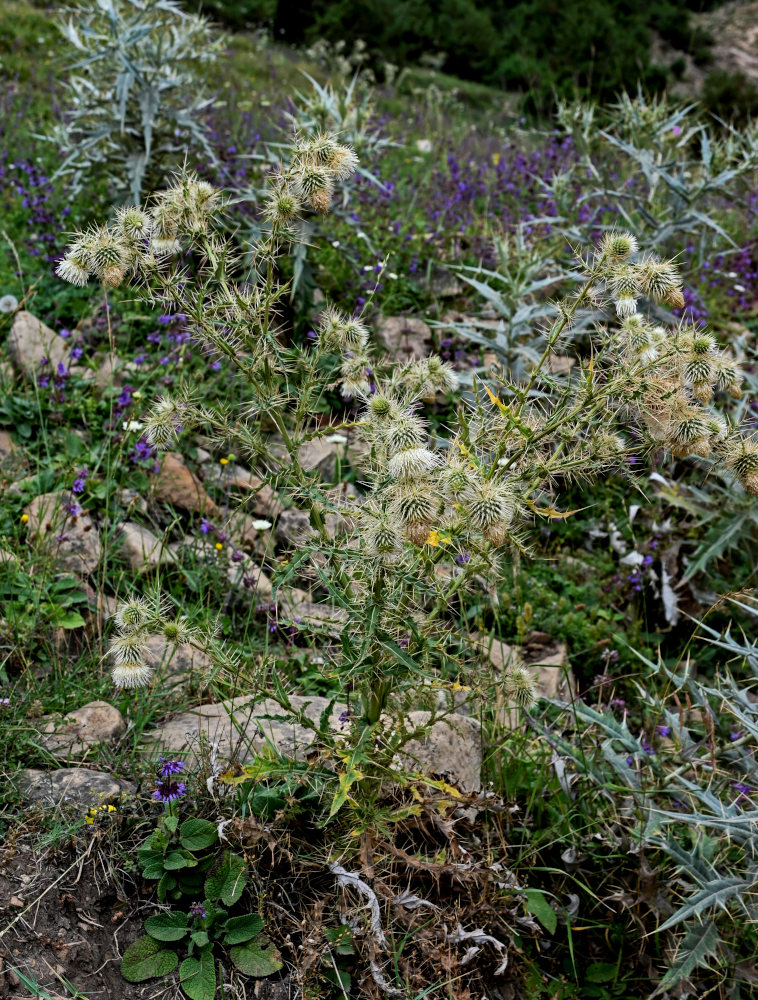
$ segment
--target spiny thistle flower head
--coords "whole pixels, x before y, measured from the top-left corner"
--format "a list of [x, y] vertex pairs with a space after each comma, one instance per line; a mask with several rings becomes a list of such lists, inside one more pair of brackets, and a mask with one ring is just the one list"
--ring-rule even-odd
[[144, 631], [129, 631], [114, 637], [111, 642], [109, 651], [115, 663], [119, 664], [145, 661], [148, 652], [147, 635]]
[[340, 368], [341, 376], [341, 393], [344, 398], [367, 397], [371, 392], [372, 386], [368, 379], [371, 372], [371, 360], [367, 355], [360, 353], [350, 357], [344, 358]]
[[129, 599], [118, 607], [113, 617], [117, 628], [121, 631], [137, 631], [143, 629], [151, 619], [151, 611], [146, 601], [138, 597]]
[[474, 496], [480, 484], [480, 480], [474, 469], [467, 463], [456, 457], [446, 463], [440, 473], [440, 483], [443, 493], [451, 503], [459, 503]]
[[130, 689], [147, 685], [151, 679], [153, 671], [148, 665], [140, 661], [130, 661], [118, 663], [112, 668], [112, 679], [115, 686], [120, 688]]
[[62, 279], [70, 283], [79, 287], [84, 287], [87, 283], [91, 273], [89, 265], [89, 257], [83, 253], [78, 253], [73, 250], [69, 250], [56, 267], [56, 275]]
[[424, 424], [419, 418], [409, 413], [405, 413], [398, 416], [386, 432], [386, 445], [391, 456], [399, 452], [420, 447], [423, 443], [426, 435]]
[[162, 631], [165, 638], [174, 645], [181, 645], [190, 642], [195, 636], [195, 631], [180, 620], [178, 621], [168, 621], [163, 624]]
[[293, 188], [287, 184], [281, 184], [271, 193], [264, 208], [264, 214], [270, 223], [281, 226], [289, 224], [301, 215], [303, 208], [301, 202]]
[[480, 482], [465, 502], [466, 511], [470, 520], [474, 527], [483, 529], [497, 525], [506, 526], [510, 524], [515, 513], [515, 499], [511, 490], [503, 483], [494, 480]]
[[401, 533], [401, 526], [396, 516], [388, 511], [377, 509], [364, 510], [364, 516], [367, 516], [367, 521], [363, 527], [362, 532], [367, 550], [371, 555], [383, 558], [395, 555], [402, 548]]
[[339, 310], [330, 306], [325, 310], [320, 319], [318, 332], [320, 341], [324, 347], [342, 352], [361, 351], [366, 345], [369, 338], [368, 330], [362, 322], [356, 318], [347, 316]]
[[639, 247], [636, 237], [627, 232], [614, 232], [604, 234], [597, 251], [600, 258], [610, 262], [616, 262], [625, 260], [637, 252]]
[[740, 439], [733, 444], [726, 457], [726, 464], [734, 473], [744, 488], [754, 496], [758, 497], [758, 438], [754, 437]]
[[668, 261], [664, 261], [652, 256], [645, 259], [640, 266], [640, 286], [643, 292], [655, 302], [666, 302], [673, 306], [677, 306], [681, 297], [681, 283], [674, 264]]
[[438, 466], [441, 460], [439, 455], [423, 447], [414, 447], [399, 452], [392, 457], [388, 464], [388, 472], [393, 478], [403, 481], [410, 481], [425, 476]]
[[325, 214], [330, 206], [334, 190], [333, 177], [328, 168], [310, 163], [304, 163], [296, 175], [295, 180], [299, 196], [313, 208], [318, 214]]
[[344, 181], [354, 173], [357, 168], [359, 161], [358, 157], [352, 147], [340, 144], [337, 144], [332, 156], [328, 163], [328, 167], [332, 171], [335, 178], [339, 181]]
[[379, 390], [369, 398], [366, 413], [363, 419], [368, 420], [376, 420], [383, 424], [396, 419], [400, 416], [401, 412], [399, 404], [389, 396]]
[[434, 520], [439, 508], [439, 503], [428, 487], [426, 483], [406, 485], [399, 490], [392, 501], [390, 511], [403, 526], [415, 522], [430, 522]]
[[170, 396], [164, 395], [155, 404], [145, 424], [145, 435], [150, 444], [159, 449], [165, 448], [174, 438], [180, 423], [180, 407], [177, 401]]
[[513, 665], [507, 672], [504, 678], [505, 682], [506, 696], [513, 699], [519, 706], [526, 709], [532, 706], [537, 699], [536, 691], [532, 675], [526, 667], [519, 665]]
[[137, 240], [147, 238], [150, 234], [153, 221], [147, 212], [136, 206], [125, 206], [118, 209], [116, 215], [117, 219], [116, 226], [117, 231], [121, 233], [129, 240]]

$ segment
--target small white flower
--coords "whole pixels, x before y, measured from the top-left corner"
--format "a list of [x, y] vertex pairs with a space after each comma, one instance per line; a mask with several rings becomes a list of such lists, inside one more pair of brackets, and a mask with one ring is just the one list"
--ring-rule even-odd
[[18, 300], [13, 294], [7, 294], [0, 297], [0, 313], [5, 313], [5, 314], [13, 312], [18, 308]]
[[373, 270], [373, 267], [370, 265], [366, 265], [362, 268], [364, 272], [369, 272]]
[[331, 247], [338, 248], [340, 245], [340, 241], [338, 240], [334, 240], [331, 245], [333, 246]]
[[264, 519], [252, 521], [252, 527], [256, 530], [261, 531], [269, 529], [272, 527], [272, 523]]
[[398, 276], [397, 274], [393, 272], [389, 272], [387, 276], [388, 276], [389, 279], [395, 280], [399, 277]]
[[344, 444], [348, 442], [348, 438], [342, 434], [336, 433], [326, 438], [325, 440], [330, 443], [339, 444]]
[[424, 153], [428, 153], [432, 152], [432, 142], [428, 139], [420, 139], [416, 141], [416, 147], [418, 151]]
[[122, 427], [124, 431], [129, 432], [134, 432], [142, 430], [144, 425], [140, 421], [123, 421]]

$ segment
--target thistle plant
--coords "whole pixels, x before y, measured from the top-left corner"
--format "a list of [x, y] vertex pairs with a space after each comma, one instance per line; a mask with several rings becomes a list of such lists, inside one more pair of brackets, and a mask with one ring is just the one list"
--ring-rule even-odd
[[[261, 478], [308, 512], [312, 531], [291, 561], [340, 612], [342, 647], [328, 653], [345, 686], [355, 691], [350, 737], [370, 767], [390, 769], [399, 743], [386, 735], [411, 701], [420, 676], [458, 675], [467, 635], [458, 610], [466, 592], [482, 584], [493, 587], [513, 551], [525, 551], [530, 520], [565, 516], [555, 504], [561, 485], [624, 465], [628, 445], [623, 430], [630, 422], [679, 455], [704, 453], [708, 445], [750, 490], [752, 444], [707, 409], [711, 394], [739, 388], [738, 371], [705, 334], [684, 328], [667, 334], [635, 316], [640, 294], [674, 304], [682, 294], [674, 264], [640, 253], [633, 235], [609, 233], [591, 253], [576, 256], [582, 280], [573, 294], [556, 304], [542, 353], [522, 380], [500, 377], [495, 388], [475, 382], [472, 398], [460, 400], [447, 434], [437, 439], [430, 433], [426, 406], [456, 391], [457, 374], [435, 355], [405, 363], [378, 356], [371, 346], [368, 316], [326, 307], [311, 345], [300, 347], [285, 335], [279, 307], [288, 290], [276, 264], [302, 237], [303, 218], [327, 211], [341, 181], [356, 168], [356, 153], [326, 132], [297, 136], [287, 163], [269, 178], [263, 237], [251, 249], [252, 267], [242, 268], [234, 242], [221, 232], [222, 196], [186, 171], [147, 206], [122, 214], [114, 225], [76, 236], [58, 271], [61, 277], [78, 282], [93, 274], [111, 286], [127, 281], [151, 301], [184, 314], [198, 342], [230, 361], [244, 386], [244, 402], [235, 410], [198, 403], [190, 387], [156, 401], [145, 423], [150, 442], [161, 449], [196, 427], [247, 460]], [[338, 493], [303, 465], [302, 452], [309, 442], [351, 428], [364, 443], [358, 498]], [[548, 356], [577, 317], [606, 298], [613, 303], [613, 329], [598, 332], [592, 357], [569, 382], [557, 387], [544, 367]], [[150, 632], [150, 618], [137, 625], [121, 610], [114, 645], [116, 683], [144, 684], [134, 629]], [[524, 706], [534, 698], [530, 674], [515, 666], [502, 678], [508, 695]], [[325, 425], [314, 419], [327, 390], [339, 387], [346, 409]], [[280, 599], [294, 570], [291, 565], [277, 580]], [[337, 532], [328, 529], [331, 513], [340, 516]]]
[[115, 200], [140, 203], [146, 183], [160, 184], [191, 142], [202, 149], [210, 163], [215, 158], [206, 137], [201, 115], [214, 102], [203, 95], [194, 67], [217, 58], [221, 41], [212, 37], [208, 21], [187, 13], [173, 0], [101, 0], [97, 3], [76, 3], [67, 8], [59, 29], [78, 55], [76, 61], [68, 64], [63, 75], [68, 95], [63, 121], [48, 138], [62, 150], [63, 160], [58, 175], [73, 174], [75, 191], [80, 189], [85, 175], [90, 183], [95, 170], [102, 173], [113, 187]]

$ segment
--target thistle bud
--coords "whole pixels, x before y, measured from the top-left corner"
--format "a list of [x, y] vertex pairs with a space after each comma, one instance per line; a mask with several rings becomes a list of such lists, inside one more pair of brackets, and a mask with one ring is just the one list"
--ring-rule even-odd
[[656, 258], [651, 258], [643, 262], [640, 269], [642, 291], [655, 302], [670, 301], [672, 295], [681, 294], [681, 283], [674, 266], [669, 262], [661, 261]]
[[328, 211], [333, 193], [333, 185], [331, 173], [324, 167], [305, 163], [297, 176], [296, 182], [299, 195], [318, 213], [323, 214]]
[[128, 631], [135, 631], [143, 628], [149, 620], [150, 614], [148, 607], [145, 601], [140, 598], [131, 598], [118, 607], [113, 617], [116, 625], [119, 630]]
[[387, 433], [387, 444], [388, 450], [391, 455], [410, 449], [416, 449], [422, 445], [425, 435], [423, 424], [419, 419], [409, 414], [402, 414], [389, 429]]
[[147, 643], [145, 634], [141, 631], [131, 631], [115, 637], [112, 641], [110, 647], [110, 653], [113, 659], [117, 664], [138, 662], [143, 662], [147, 654]]
[[604, 235], [599, 246], [600, 258], [614, 262], [624, 260], [638, 251], [638, 241], [632, 234], [624, 232], [620, 233], [612, 232]]
[[281, 226], [289, 224], [302, 213], [302, 204], [294, 192], [288, 187], [282, 186], [271, 194], [264, 209], [264, 215], [272, 224]]
[[515, 505], [513, 495], [505, 486], [496, 482], [487, 481], [480, 484], [471, 498], [466, 500], [466, 510], [474, 526], [483, 529], [496, 526], [502, 528], [510, 524], [515, 512]]
[[392, 503], [392, 512], [402, 524], [407, 525], [414, 522], [430, 522], [434, 520], [438, 510], [439, 505], [436, 499], [432, 496], [425, 485], [415, 485], [403, 488]]
[[514, 700], [522, 708], [529, 708], [537, 699], [536, 689], [530, 672], [526, 667], [514, 665], [508, 671], [505, 677], [506, 696]]
[[149, 215], [139, 207], [130, 206], [117, 209], [117, 228], [128, 240], [137, 240], [149, 236], [152, 226], [152, 221]]
[[344, 181], [355, 172], [359, 161], [357, 156], [352, 147], [336, 144], [327, 164], [336, 179], [340, 181]]
[[734, 473], [745, 489], [754, 496], [758, 497], [758, 438], [747, 438], [739, 441], [731, 450], [726, 459], [726, 464]]

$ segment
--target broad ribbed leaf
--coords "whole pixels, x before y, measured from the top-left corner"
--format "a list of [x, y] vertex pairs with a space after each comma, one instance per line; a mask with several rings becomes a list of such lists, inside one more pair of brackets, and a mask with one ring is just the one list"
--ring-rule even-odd
[[121, 971], [125, 979], [130, 982], [140, 982], [147, 979], [165, 976], [173, 970], [178, 963], [178, 957], [175, 952], [164, 948], [159, 942], [148, 936], [145, 936], [136, 940], [127, 950], [122, 958]]

